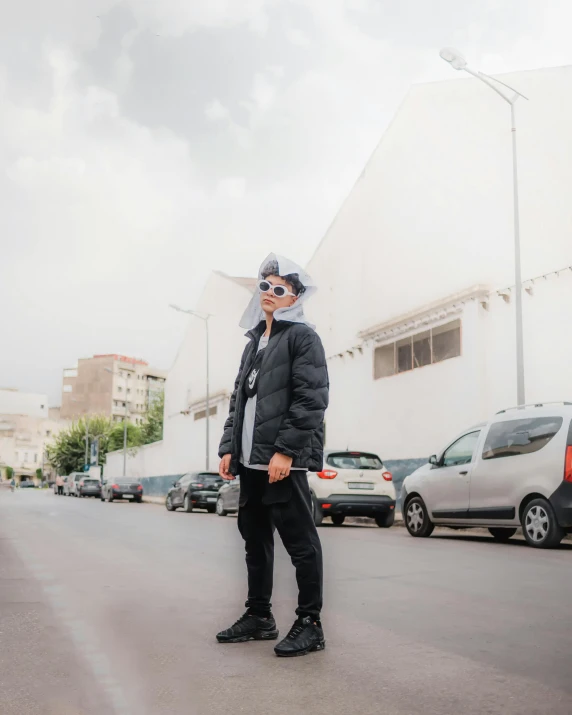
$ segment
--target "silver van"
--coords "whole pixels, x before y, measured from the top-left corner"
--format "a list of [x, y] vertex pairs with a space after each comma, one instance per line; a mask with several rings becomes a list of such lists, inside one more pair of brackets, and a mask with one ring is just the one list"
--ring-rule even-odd
[[509, 540], [521, 526], [526, 542], [537, 548], [551, 548], [558, 545], [566, 533], [572, 533], [572, 403], [544, 403], [503, 410], [490, 421], [465, 430], [427, 463], [404, 480], [401, 496], [402, 513], [409, 533], [416, 537], [429, 537], [436, 525], [451, 527], [487, 527], [494, 538], [501, 541]]

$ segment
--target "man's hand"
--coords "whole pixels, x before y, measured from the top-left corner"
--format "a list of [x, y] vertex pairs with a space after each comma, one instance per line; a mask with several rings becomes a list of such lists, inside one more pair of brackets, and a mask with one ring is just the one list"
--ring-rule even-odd
[[279, 453], [275, 453], [270, 462], [268, 471], [269, 473], [269, 482], [272, 483], [279, 481], [289, 476], [292, 463], [292, 458]]
[[235, 479], [235, 477], [229, 473], [231, 458], [231, 454], [227, 454], [222, 457], [220, 462], [219, 469], [219, 474], [222, 478], [222, 479], [230, 481]]

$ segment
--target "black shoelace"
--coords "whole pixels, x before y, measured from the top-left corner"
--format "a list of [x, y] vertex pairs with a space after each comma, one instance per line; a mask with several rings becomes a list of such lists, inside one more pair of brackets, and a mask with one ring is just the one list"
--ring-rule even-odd
[[287, 638], [293, 640], [299, 636], [303, 631], [306, 627], [306, 625], [299, 621], [295, 622], [287, 636]]

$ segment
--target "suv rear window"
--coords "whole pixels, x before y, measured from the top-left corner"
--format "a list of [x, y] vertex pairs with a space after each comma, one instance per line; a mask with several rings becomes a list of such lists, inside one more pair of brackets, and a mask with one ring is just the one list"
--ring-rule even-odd
[[563, 425], [563, 417], [542, 417], [500, 422], [492, 425], [487, 435], [482, 455], [484, 460], [528, 454], [538, 451], [545, 447], [558, 432]]
[[338, 469], [377, 470], [384, 468], [382, 462], [378, 456], [370, 453], [352, 452], [341, 452], [328, 455], [325, 463]]

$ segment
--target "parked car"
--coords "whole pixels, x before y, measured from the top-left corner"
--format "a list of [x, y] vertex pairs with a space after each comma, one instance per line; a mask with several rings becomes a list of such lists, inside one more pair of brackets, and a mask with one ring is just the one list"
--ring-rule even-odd
[[77, 489], [80, 480], [85, 477], [85, 473], [81, 472], [72, 472], [71, 474], [64, 478], [64, 496], [73, 496], [77, 497], [78, 493]]
[[78, 483], [77, 490], [79, 497], [101, 497], [101, 483], [99, 479], [84, 476]]
[[375, 453], [341, 450], [329, 450], [324, 453], [324, 469], [319, 473], [307, 473], [311, 492], [315, 525], [320, 525], [324, 517], [329, 516], [335, 525], [342, 525], [347, 516], [361, 516], [373, 518], [379, 527], [386, 528], [393, 526], [396, 497], [396, 493], [391, 474], [384, 466], [381, 459]]
[[143, 487], [140, 480], [132, 478], [123, 477], [116, 479], [104, 480], [101, 489], [101, 501], [105, 500], [109, 502], [119, 499], [123, 499], [140, 503], [142, 502], [143, 494]]
[[224, 481], [219, 490], [216, 505], [216, 513], [220, 516], [225, 516], [230, 513], [234, 513], [238, 512], [239, 505], [240, 483], [240, 478], [237, 476], [234, 480], [228, 481]]
[[20, 488], [35, 488], [35, 483], [31, 480], [25, 479], [20, 482]]
[[166, 509], [172, 512], [181, 506], [187, 512], [191, 512], [195, 509], [206, 509], [210, 514], [215, 512], [219, 489], [225, 483], [218, 473], [204, 472], [195, 472], [183, 475], [173, 486], [169, 491], [166, 497]]
[[429, 537], [436, 525], [455, 527], [486, 527], [497, 541], [508, 541], [521, 526], [528, 545], [539, 548], [550, 548], [558, 545], [566, 533], [572, 533], [572, 402], [519, 407], [501, 411], [489, 422], [464, 431], [437, 455], [430, 457], [429, 462], [404, 480], [402, 492], [402, 509], [407, 529], [412, 536]]

